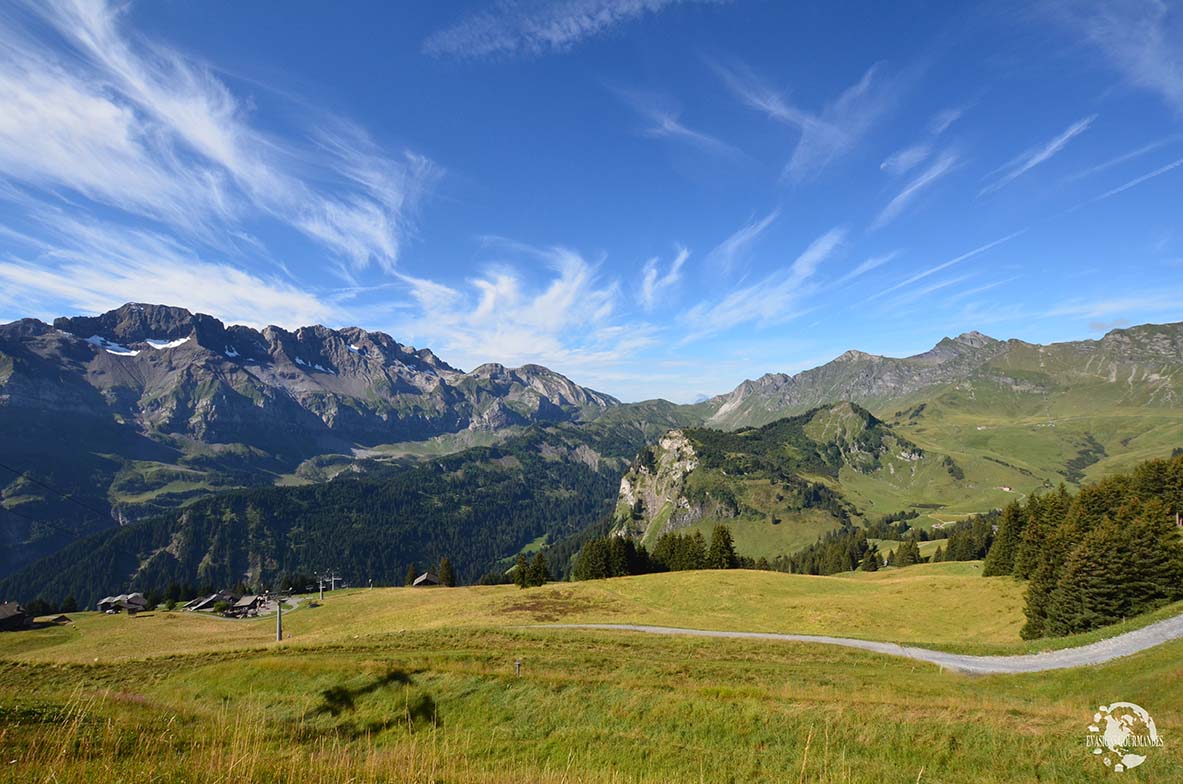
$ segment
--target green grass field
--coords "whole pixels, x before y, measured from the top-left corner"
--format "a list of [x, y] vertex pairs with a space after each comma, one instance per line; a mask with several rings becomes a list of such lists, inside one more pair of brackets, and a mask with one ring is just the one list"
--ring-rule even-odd
[[1022, 586], [1007, 578], [981, 578], [979, 563], [949, 563], [826, 578], [739, 571], [664, 574], [520, 590], [511, 586], [357, 590], [329, 594], [320, 608], [302, 607], [284, 615], [290, 639], [275, 643], [273, 618], [231, 622], [192, 614], [155, 612], [135, 618], [80, 613], [73, 624], [0, 635], [0, 781], [109, 782], [639, 782], [939, 782], [1095, 782], [1108, 775], [1083, 746], [1094, 707], [1118, 699], [1141, 703], [1155, 718], [1168, 743], [1132, 776], [1163, 782], [1183, 779], [1183, 744], [1172, 743], [1183, 720], [1183, 643], [1177, 642], [1100, 667], [1023, 676], [968, 677], [920, 663], [821, 645], [654, 637], [623, 632], [552, 630], [530, 626], [565, 621], [633, 622], [696, 627], [827, 633], [963, 648], [972, 639], [980, 651], [1025, 650], [1018, 638]]

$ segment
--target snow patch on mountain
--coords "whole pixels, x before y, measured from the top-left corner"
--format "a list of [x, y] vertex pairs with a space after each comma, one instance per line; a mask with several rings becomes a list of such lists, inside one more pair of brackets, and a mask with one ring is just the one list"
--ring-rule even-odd
[[131, 349], [118, 343], [109, 340], [98, 335], [93, 335], [85, 341], [104, 350], [108, 353], [119, 356], [137, 356], [140, 352], [139, 350]]

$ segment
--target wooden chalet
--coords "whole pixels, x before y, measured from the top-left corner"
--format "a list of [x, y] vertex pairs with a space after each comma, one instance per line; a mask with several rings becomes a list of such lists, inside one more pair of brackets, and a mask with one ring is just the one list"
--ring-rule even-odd
[[0, 631], [14, 631], [28, 628], [31, 624], [32, 619], [21, 605], [15, 602], [4, 602], [0, 604]]

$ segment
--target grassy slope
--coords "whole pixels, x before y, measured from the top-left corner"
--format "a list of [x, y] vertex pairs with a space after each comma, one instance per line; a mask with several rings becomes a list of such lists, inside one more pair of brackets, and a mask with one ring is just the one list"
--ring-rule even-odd
[[[1120, 698], [1146, 706], [1164, 731], [1183, 725], [1182, 641], [1100, 667], [1020, 676], [967, 677], [914, 662], [824, 646], [754, 641], [657, 638], [625, 633], [486, 628], [513, 623], [589, 619], [871, 634], [882, 637], [1010, 639], [1017, 623], [1014, 607], [992, 619], [980, 611], [1017, 594], [1013, 582], [976, 577], [975, 564], [943, 564], [868, 575], [816, 578], [750, 573], [684, 573], [531, 589], [379, 590], [331, 594], [324, 606], [290, 613], [291, 642], [265, 644], [271, 621], [226, 622], [186, 615], [131, 618], [80, 615], [76, 630], [56, 628], [0, 637], [0, 656], [27, 660], [0, 665], [0, 718], [11, 779], [103, 784], [142, 780], [272, 782], [433, 781], [531, 784], [535, 782], [803, 781], [1088, 782], [1106, 776], [1082, 743], [1094, 707]], [[1183, 747], [1169, 739], [1138, 772], [1151, 782], [1183, 777]], [[33, 650], [27, 642], [54, 635], [61, 643]], [[411, 684], [388, 681], [392, 668], [408, 674]], [[513, 677], [514, 659], [523, 660], [523, 678]], [[440, 721], [433, 729], [416, 704]]]
[[[941, 563], [894, 570], [826, 577], [750, 571], [669, 573], [581, 583], [557, 583], [524, 592], [513, 586], [477, 586], [454, 589], [380, 589], [337, 592], [322, 607], [297, 609], [284, 617], [289, 644], [304, 646], [338, 643], [405, 630], [502, 627], [555, 622], [637, 623], [719, 629], [830, 634], [959, 648], [966, 639], [994, 650], [1020, 645], [1022, 586], [1009, 578], [981, 578], [977, 563]], [[31, 661], [105, 662], [184, 652], [225, 651], [274, 641], [274, 619], [228, 621], [199, 614], [157, 612], [136, 617], [78, 613], [74, 626], [46, 628], [16, 635], [0, 635], [0, 656]]]

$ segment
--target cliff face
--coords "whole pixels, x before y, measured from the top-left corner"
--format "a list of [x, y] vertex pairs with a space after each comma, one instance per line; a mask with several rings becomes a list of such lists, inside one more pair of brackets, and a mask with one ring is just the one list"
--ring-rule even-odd
[[649, 541], [663, 533], [693, 524], [708, 515], [707, 508], [716, 506], [707, 499], [691, 501], [686, 492], [686, 480], [699, 465], [694, 445], [681, 430], [670, 430], [655, 445], [646, 447], [621, 480], [613, 532], [617, 535], [625, 535]]

